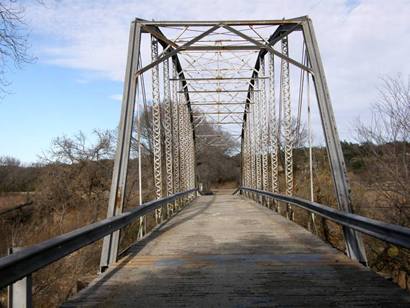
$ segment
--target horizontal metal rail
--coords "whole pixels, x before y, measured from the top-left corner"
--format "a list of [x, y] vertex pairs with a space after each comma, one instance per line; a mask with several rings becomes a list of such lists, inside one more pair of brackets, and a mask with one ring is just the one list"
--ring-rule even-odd
[[187, 27], [185, 26], [194, 27], [202, 27], [219, 25], [221, 24], [233, 26], [247, 26], [251, 25], [255, 26], [260, 25], [273, 25], [294, 24], [303, 20], [307, 18], [306, 16], [301, 16], [301, 17], [289, 19], [269, 20], [234, 20], [212, 21], [197, 21], [199, 20], [191, 21], [151, 21], [140, 19], [135, 19], [145, 25], [153, 25], [161, 27], [175, 26], [180, 27]]
[[410, 248], [410, 229], [402, 226], [386, 223], [373, 219], [350, 213], [346, 213], [312, 201], [305, 200], [301, 198], [274, 193], [264, 191], [251, 188], [240, 187], [240, 191], [245, 191], [265, 196], [277, 200], [289, 203], [333, 221], [341, 225], [345, 226], [387, 242], [406, 248]]
[[[220, 89], [217, 89], [213, 90], [192, 90], [188, 92], [193, 94], [197, 93], [246, 93], [249, 91], [244, 89], [226, 90]], [[260, 90], [253, 90], [253, 92], [260, 92]], [[184, 91], [177, 91], [177, 93], [184, 93]]]
[[171, 78], [168, 80], [175, 81], [213, 81], [232, 80], [241, 80], [248, 81], [254, 79], [267, 79], [270, 77], [266, 76], [264, 77], [262, 76], [258, 76], [257, 78], [247, 77], [213, 77], [193, 78], [183, 78], [185, 79], [177, 78]]
[[91, 244], [107, 235], [128, 225], [138, 218], [176, 199], [197, 191], [197, 188], [175, 194], [170, 196], [148, 202], [131, 210], [86, 226], [26, 248], [11, 255], [0, 258], [0, 289], [60, 259], [81, 248]]

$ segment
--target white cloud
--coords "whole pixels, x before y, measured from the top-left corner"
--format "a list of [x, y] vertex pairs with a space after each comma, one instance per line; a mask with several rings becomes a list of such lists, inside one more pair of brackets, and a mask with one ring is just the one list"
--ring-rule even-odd
[[410, 63], [407, 59], [410, 51], [410, 2], [406, 0], [379, 1], [375, 0], [363, 1], [347, 1], [267, 0], [211, 0], [197, 1], [179, 0], [169, 1], [165, 0], [83, 1], [79, 0], [47, 2], [44, 6], [33, 4], [27, 10], [28, 18], [34, 34], [44, 38], [35, 46], [39, 53], [40, 60], [60, 66], [85, 70], [106, 79], [121, 81], [123, 77], [126, 57], [129, 23], [135, 17], [160, 20], [231, 19], [265, 19], [288, 18], [309, 14], [313, 20], [338, 121], [342, 132], [347, 131], [354, 118], [365, 112], [376, 95], [375, 87], [380, 76], [400, 72], [406, 75], [410, 73]]
[[115, 95], [111, 95], [110, 98], [110, 99], [118, 101], [122, 101], [122, 94], [113, 94]]

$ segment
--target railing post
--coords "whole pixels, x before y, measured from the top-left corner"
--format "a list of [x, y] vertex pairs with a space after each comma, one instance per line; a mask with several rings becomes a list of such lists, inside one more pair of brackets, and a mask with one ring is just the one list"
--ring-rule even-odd
[[[32, 308], [32, 279], [31, 274], [15, 282], [8, 287], [8, 308]], [[9, 255], [22, 249], [23, 248], [9, 248]]]
[[[127, 172], [134, 115], [135, 99], [136, 89], [138, 77], [136, 75], [139, 60], [141, 31], [141, 24], [134, 20], [131, 25], [129, 38], [128, 55], [125, 77], [120, 121], [118, 135], [117, 148], [115, 157], [108, 208], [107, 217], [115, 216], [121, 213], [123, 209]], [[119, 230], [109, 235], [104, 238], [100, 263], [100, 270], [103, 271], [112, 263], [116, 261], [118, 252], [119, 240]]]
[[[350, 193], [350, 188], [348, 184], [346, 167], [336, 126], [328, 88], [316, 38], [311, 20], [307, 18], [302, 25], [303, 33], [309, 59], [313, 73], [313, 78], [318, 104], [320, 114], [326, 142], [328, 155], [334, 183], [338, 204], [340, 209], [348, 213], [352, 212]], [[359, 234], [352, 229], [344, 227], [343, 229], [346, 245], [347, 253], [349, 257], [362, 263], [366, 264], [367, 260], [362, 240]]]

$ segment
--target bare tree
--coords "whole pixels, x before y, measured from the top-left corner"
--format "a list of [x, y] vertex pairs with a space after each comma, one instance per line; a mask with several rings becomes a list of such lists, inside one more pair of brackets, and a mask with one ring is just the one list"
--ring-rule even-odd
[[0, 166], [9, 167], [19, 167], [21, 163], [19, 159], [9, 156], [1, 156], [0, 159]]
[[386, 77], [382, 78], [382, 85], [378, 88], [379, 98], [377, 102], [373, 105], [372, 112], [372, 121], [368, 126], [361, 123], [357, 126], [357, 132], [360, 141], [378, 144], [384, 144], [394, 142], [409, 142], [410, 134], [410, 78], [405, 82], [402, 77], [399, 75], [395, 77]]
[[52, 142], [52, 146], [48, 153], [41, 157], [46, 163], [64, 163], [69, 164], [78, 163], [82, 161], [98, 161], [104, 159], [110, 159], [113, 155], [113, 151], [114, 135], [112, 131], [106, 130], [94, 130], [93, 134], [96, 140], [94, 143], [88, 141], [85, 135], [80, 131], [72, 137], [63, 136], [55, 138]]
[[410, 78], [406, 83], [400, 75], [396, 77], [386, 77], [382, 79], [382, 84], [379, 88], [379, 98], [372, 108], [372, 118], [370, 123], [359, 122], [356, 129], [358, 141], [362, 144], [361, 149], [367, 169], [373, 175], [367, 178], [368, 182], [366, 186], [377, 194], [379, 202], [389, 207], [390, 211], [384, 213], [392, 222], [404, 225], [409, 224], [410, 220], [410, 172], [409, 168], [410, 164]]
[[[383, 77], [379, 92], [379, 99], [372, 107], [372, 118], [370, 123], [358, 122], [356, 129], [358, 140], [361, 144], [359, 154], [365, 165], [364, 174], [361, 181], [371, 199], [362, 201], [373, 206], [364, 214], [380, 219], [405, 226], [410, 226], [410, 139], [410, 79], [405, 80], [400, 75], [393, 77]], [[391, 246], [375, 242], [370, 242], [369, 249], [373, 256], [371, 263], [378, 271], [382, 270], [392, 273], [393, 277], [400, 271], [408, 272], [410, 265], [410, 253], [404, 249], [398, 249]]]
[[24, 8], [20, 0], [1, 0], [0, 3], [0, 92], [6, 93], [5, 89], [9, 83], [5, 76], [10, 65], [11, 64], [18, 68], [25, 63], [30, 62], [34, 59], [28, 53], [29, 44], [28, 43], [28, 34], [24, 20]]
[[[64, 219], [68, 211], [79, 208], [81, 212], [87, 211], [91, 214], [86, 218], [90, 218], [92, 222], [96, 221], [99, 217], [106, 202], [111, 176], [113, 152], [113, 135], [111, 131], [100, 131], [94, 130], [95, 142], [89, 142], [84, 134], [80, 132], [72, 137], [65, 136], [54, 139], [50, 150], [47, 154], [43, 155], [42, 159], [46, 164], [45, 171], [40, 178], [38, 182], [35, 201], [44, 211], [53, 212], [62, 232], [65, 228]], [[79, 215], [76, 219], [79, 226], [85, 216]]]
[[212, 185], [219, 184], [226, 182], [239, 181], [240, 173], [240, 159], [239, 152], [240, 144], [238, 140], [233, 137], [230, 133], [219, 128], [207, 124], [206, 120], [203, 120], [200, 126], [197, 126], [196, 131], [195, 130], [197, 136], [203, 136], [196, 138], [196, 152], [197, 174], [199, 182], [203, 184], [205, 190], [209, 190]]

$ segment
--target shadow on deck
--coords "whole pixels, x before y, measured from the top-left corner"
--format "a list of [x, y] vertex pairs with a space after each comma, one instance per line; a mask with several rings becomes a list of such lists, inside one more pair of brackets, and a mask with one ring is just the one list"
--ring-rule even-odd
[[240, 306], [337, 306], [352, 307], [357, 306], [410, 307], [410, 295], [395, 285], [348, 258], [299, 226], [265, 208], [238, 196], [226, 195], [202, 196], [147, 237], [130, 248], [127, 254], [113, 267], [62, 307], [93, 306], [107, 307], [164, 306]]

